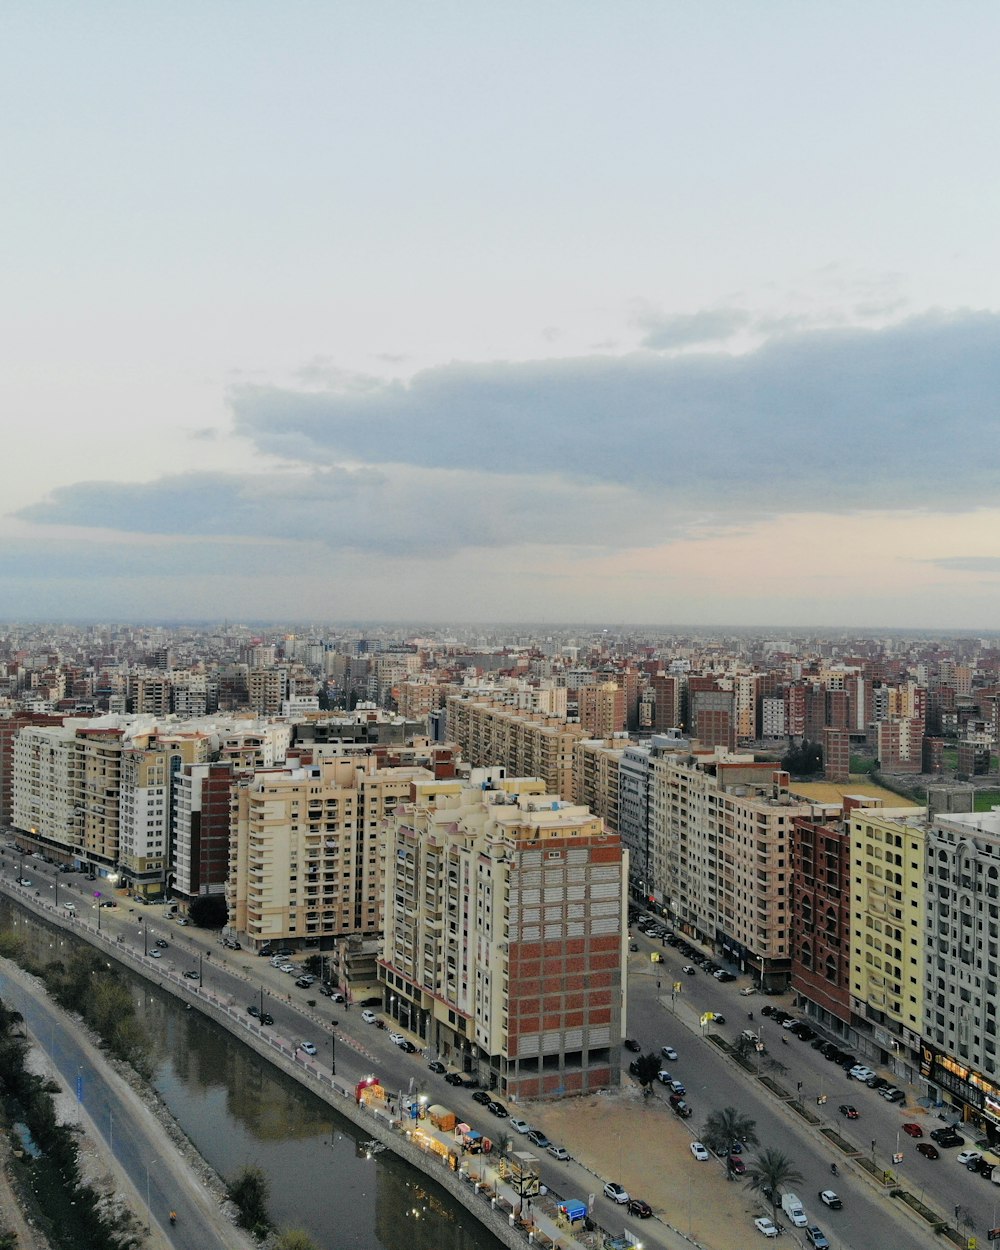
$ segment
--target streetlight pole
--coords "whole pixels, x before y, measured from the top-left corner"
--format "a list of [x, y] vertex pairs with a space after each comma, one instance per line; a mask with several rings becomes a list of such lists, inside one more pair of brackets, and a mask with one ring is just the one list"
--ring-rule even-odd
[[[331, 1049], [331, 1077], [336, 1076], [335, 1051], [335, 1046], [336, 1038], [335, 1034], [332, 1030], [330, 1039]], [[400, 1114], [402, 1111], [402, 1105], [401, 1094], [399, 1101], [400, 1109]]]
[[199, 988], [203, 988], [203, 953], [199, 953], [199, 966], [198, 970], [199, 982]]
[[150, 1167], [159, 1162], [159, 1159], [155, 1159], [145, 1165], [146, 1179], [147, 1220], [147, 1232], [151, 1228], [152, 1220], [152, 1216], [150, 1198]]
[[147, 926], [143, 925], [144, 951], [144, 956], [148, 956], [148, 930]]

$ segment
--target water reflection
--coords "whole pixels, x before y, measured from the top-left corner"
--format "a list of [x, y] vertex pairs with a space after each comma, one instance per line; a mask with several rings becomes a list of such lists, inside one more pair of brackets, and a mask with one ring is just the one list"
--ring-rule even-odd
[[[153, 1082], [180, 1125], [220, 1176], [229, 1177], [250, 1163], [262, 1167], [270, 1179], [272, 1216], [281, 1228], [304, 1228], [322, 1250], [372, 1250], [499, 1250], [499, 1245], [466, 1211], [428, 1179], [386, 1151], [370, 1156], [364, 1147], [365, 1135], [289, 1078], [271, 1068], [197, 1011], [186, 1011], [174, 999], [124, 971], [151, 1040], [154, 1069]], [[16, 927], [34, 957], [48, 961], [65, 956], [74, 943], [0, 897], [0, 928]]]

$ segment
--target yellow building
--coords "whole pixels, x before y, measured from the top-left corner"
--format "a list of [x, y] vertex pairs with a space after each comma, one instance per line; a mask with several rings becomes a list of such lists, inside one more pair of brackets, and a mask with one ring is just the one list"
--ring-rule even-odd
[[852, 881], [850, 991], [855, 1028], [862, 1043], [868, 1042], [866, 1057], [889, 1062], [899, 1074], [912, 1079], [918, 1061], [923, 1019], [923, 972], [925, 941], [926, 812], [922, 809], [902, 808], [887, 809], [865, 808], [852, 811], [848, 821]]

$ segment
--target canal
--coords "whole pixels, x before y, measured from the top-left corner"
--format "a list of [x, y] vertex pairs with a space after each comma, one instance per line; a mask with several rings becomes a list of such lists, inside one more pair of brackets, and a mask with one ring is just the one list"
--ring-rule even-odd
[[[364, 1148], [364, 1133], [290, 1078], [270, 1066], [198, 1011], [187, 1011], [174, 998], [122, 968], [152, 1041], [153, 1083], [163, 1101], [203, 1157], [225, 1179], [249, 1164], [261, 1167], [269, 1177], [271, 1216], [279, 1228], [303, 1228], [322, 1250], [500, 1250], [500, 1245], [469, 1213], [429, 1179], [387, 1151], [372, 1154]], [[0, 896], [0, 929], [17, 929], [35, 959], [56, 959], [73, 940]]]

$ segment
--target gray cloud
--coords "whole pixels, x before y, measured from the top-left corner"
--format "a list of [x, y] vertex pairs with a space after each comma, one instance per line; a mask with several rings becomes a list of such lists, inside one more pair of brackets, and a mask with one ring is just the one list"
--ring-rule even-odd
[[309, 393], [264, 386], [242, 386], [231, 393], [236, 428], [266, 452], [314, 463], [395, 461], [423, 467], [607, 482], [658, 495], [666, 507], [720, 517], [820, 508], [831, 511], [892, 507], [964, 507], [995, 495], [1000, 383], [1000, 315], [968, 312], [922, 316], [878, 331], [844, 328], [785, 335], [745, 355], [703, 353], [675, 356], [642, 353], [511, 363], [451, 364], [423, 371], [411, 379]]
[[386, 555], [446, 556], [464, 548], [494, 548], [526, 544], [558, 544], [607, 549], [642, 546], [641, 528], [655, 541], [682, 530], [680, 517], [669, 517], [654, 499], [639, 500], [625, 487], [596, 483], [585, 487], [558, 477], [520, 476], [388, 465], [378, 470], [328, 470], [268, 475], [188, 474], [146, 483], [85, 482], [59, 489], [48, 499], [19, 511], [17, 519], [44, 524], [96, 528], [127, 533], [189, 538], [199, 535], [309, 541], [337, 551], [364, 551]]
[[1000, 557], [957, 556], [936, 558], [926, 562], [947, 571], [960, 572], [968, 572], [986, 575], [1000, 575]]
[[92, 538], [83, 539], [7, 538], [0, 547], [0, 576], [6, 581], [47, 581], [51, 580], [96, 581], [183, 577], [212, 574], [223, 568], [257, 574], [281, 574], [306, 571], [315, 566], [319, 545], [310, 553], [304, 545], [241, 540], [219, 541], [163, 539], [154, 537], [132, 541]]
[[641, 341], [641, 346], [654, 350], [666, 350], [706, 344], [719, 344], [750, 325], [752, 317], [746, 310], [731, 308], [722, 308], [713, 310], [705, 310], [691, 314], [661, 314], [649, 311], [640, 313], [635, 319], [635, 324], [645, 331]]

